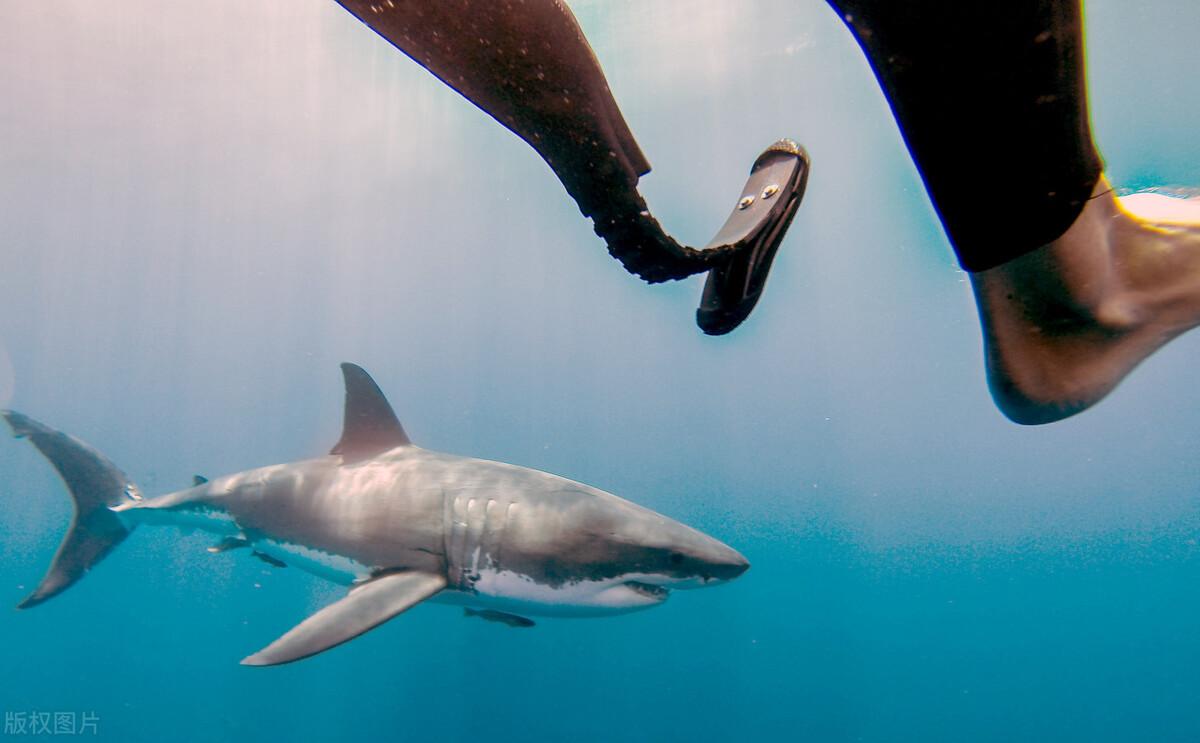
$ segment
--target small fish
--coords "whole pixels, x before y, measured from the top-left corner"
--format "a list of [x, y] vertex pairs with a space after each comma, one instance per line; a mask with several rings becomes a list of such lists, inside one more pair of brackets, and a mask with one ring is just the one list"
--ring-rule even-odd
[[262, 561], [276, 568], [285, 568], [287, 567], [286, 563], [272, 556], [257, 550], [252, 551], [252, 555]]
[[239, 537], [227, 537], [215, 545], [208, 547], [207, 550], [210, 553], [216, 554], [228, 551], [233, 549], [237, 549], [246, 547], [250, 544], [246, 539]]
[[535, 626], [535, 622], [527, 618], [491, 609], [477, 610], [469, 608], [464, 608], [464, 616], [469, 617], [478, 617], [484, 620], [504, 624], [511, 627], [526, 628]]

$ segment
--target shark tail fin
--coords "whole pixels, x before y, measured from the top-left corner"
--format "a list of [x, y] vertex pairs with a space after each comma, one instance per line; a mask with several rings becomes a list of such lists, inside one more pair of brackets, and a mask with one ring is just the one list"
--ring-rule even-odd
[[76, 582], [129, 534], [130, 530], [110, 508], [123, 502], [140, 499], [136, 487], [123, 472], [99, 452], [73, 436], [60, 432], [17, 412], [4, 410], [0, 414], [8, 423], [16, 437], [29, 439], [56, 469], [66, 485], [74, 502], [75, 512], [68, 531], [43, 579], [34, 592], [17, 606], [22, 609], [34, 606], [58, 594]]

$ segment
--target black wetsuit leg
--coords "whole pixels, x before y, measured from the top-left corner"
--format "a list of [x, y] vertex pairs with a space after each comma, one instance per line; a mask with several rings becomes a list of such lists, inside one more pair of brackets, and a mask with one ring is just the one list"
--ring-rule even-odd
[[1077, 218], [1102, 173], [1102, 163], [1092, 141], [1087, 110], [1081, 0], [828, 0], [852, 31], [873, 67], [964, 270], [983, 271], [1011, 260], [1061, 236]]

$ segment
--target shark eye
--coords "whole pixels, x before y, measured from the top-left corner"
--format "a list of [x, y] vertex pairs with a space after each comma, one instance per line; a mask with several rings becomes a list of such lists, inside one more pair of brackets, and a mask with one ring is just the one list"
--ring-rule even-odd
[[680, 553], [674, 552], [669, 555], [669, 562], [673, 565], [677, 566], [683, 563], [684, 557]]

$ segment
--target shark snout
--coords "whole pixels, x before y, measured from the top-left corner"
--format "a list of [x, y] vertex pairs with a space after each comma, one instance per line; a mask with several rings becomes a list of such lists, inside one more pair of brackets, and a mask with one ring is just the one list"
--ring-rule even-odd
[[723, 579], [727, 580], [731, 580], [738, 577], [748, 570], [750, 566], [749, 560], [739, 553], [735, 552], [736, 558], [725, 565], [725, 570], [726, 574]]
[[722, 544], [721, 556], [709, 563], [711, 579], [719, 581], [730, 581], [740, 576], [749, 569], [750, 563], [742, 554], [727, 546]]
[[704, 545], [704, 549], [695, 554], [691, 560], [684, 561], [683, 574], [671, 587], [684, 589], [711, 586], [734, 580], [749, 569], [750, 563], [742, 554], [715, 539], [711, 539]]

